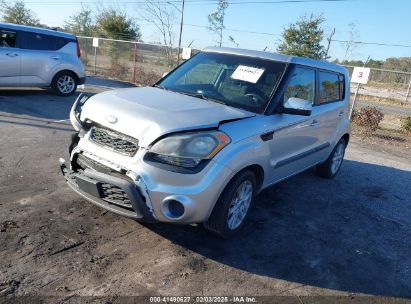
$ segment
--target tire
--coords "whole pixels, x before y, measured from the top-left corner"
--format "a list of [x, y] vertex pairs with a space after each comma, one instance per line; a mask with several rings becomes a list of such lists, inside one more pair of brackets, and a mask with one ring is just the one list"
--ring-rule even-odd
[[323, 163], [319, 165], [317, 165], [316, 170], [318, 175], [321, 177], [330, 179], [335, 177], [338, 173], [341, 167], [343, 160], [347, 144], [345, 140], [346, 139], [341, 138], [340, 140], [334, 148], [327, 160]]
[[77, 76], [73, 73], [69, 71], [61, 71], [54, 76], [51, 85], [52, 90], [58, 95], [61, 96], [69, 96], [73, 95], [76, 91], [77, 90], [78, 80]]
[[[220, 196], [207, 222], [204, 223], [204, 227], [209, 231], [218, 236], [226, 239], [231, 237], [241, 230], [245, 223], [248, 217], [254, 201], [255, 196], [257, 192], [257, 183], [255, 175], [250, 171], [247, 170], [234, 177], [226, 187]], [[241, 203], [244, 209], [238, 208], [237, 211], [233, 211], [232, 203], [235, 203], [234, 200], [237, 196], [237, 207]], [[245, 196], [243, 200], [239, 200], [237, 195], [242, 191]], [[241, 218], [234, 218], [233, 214], [237, 214]], [[249, 199], [246, 199], [248, 191], [252, 191], [249, 194]]]

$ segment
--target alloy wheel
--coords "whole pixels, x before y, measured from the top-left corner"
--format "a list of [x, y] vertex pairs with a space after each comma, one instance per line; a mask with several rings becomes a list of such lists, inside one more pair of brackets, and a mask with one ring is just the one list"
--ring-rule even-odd
[[250, 180], [244, 180], [238, 187], [233, 197], [229, 208], [227, 222], [228, 226], [230, 230], [234, 230], [240, 226], [244, 220], [246, 216], [252, 200], [253, 192], [253, 186]]

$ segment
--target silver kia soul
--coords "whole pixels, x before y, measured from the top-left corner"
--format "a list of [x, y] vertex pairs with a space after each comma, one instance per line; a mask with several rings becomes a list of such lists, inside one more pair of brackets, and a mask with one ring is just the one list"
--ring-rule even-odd
[[152, 87], [124, 89], [105, 92], [92, 96], [81, 95], [73, 105], [70, 117], [74, 127], [78, 132], [72, 136], [69, 161], [60, 158], [61, 169], [70, 187], [91, 202], [114, 213], [141, 221], [155, 221], [186, 224], [201, 223], [209, 230], [222, 237], [229, 237], [241, 229], [247, 219], [256, 196], [261, 190], [314, 166], [321, 177], [331, 178], [338, 174], [350, 136], [349, 108], [349, 77], [345, 68], [326, 62], [263, 52], [224, 48], [207, 48], [172, 71]]
[[58, 94], [64, 96], [72, 95], [76, 90], [78, 85], [84, 84], [85, 78], [85, 74], [83, 65], [80, 59], [80, 47], [78, 42], [76, 36], [66, 33], [45, 29], [27, 26], [3, 23], [0, 23], [0, 87], [40, 87], [51, 88]]

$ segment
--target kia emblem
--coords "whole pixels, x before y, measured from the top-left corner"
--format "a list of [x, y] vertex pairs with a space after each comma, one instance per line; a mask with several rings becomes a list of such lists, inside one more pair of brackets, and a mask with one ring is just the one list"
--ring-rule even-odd
[[114, 124], [119, 120], [114, 116], [112, 115], [108, 115], [107, 117], [106, 115], [106, 119], [109, 123]]

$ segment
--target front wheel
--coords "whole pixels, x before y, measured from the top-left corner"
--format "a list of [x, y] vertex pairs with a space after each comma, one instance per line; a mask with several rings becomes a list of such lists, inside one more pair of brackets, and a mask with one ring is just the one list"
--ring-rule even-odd
[[255, 175], [250, 171], [245, 171], [236, 176], [227, 186], [222, 193], [214, 208], [212, 213], [208, 221], [204, 223], [205, 228], [211, 232], [223, 238], [229, 238], [238, 232], [244, 225], [248, 216], [253, 203], [256, 192], [256, 184], [257, 186]]
[[57, 73], [53, 79], [51, 85], [51, 87], [55, 93], [61, 96], [69, 96], [75, 93], [77, 89], [77, 77], [72, 73], [68, 71], [63, 71], [58, 73]]
[[335, 147], [328, 158], [325, 162], [319, 165], [317, 165], [317, 174], [322, 177], [331, 179], [332, 178], [336, 176], [340, 169], [345, 153], [345, 151], [347, 144], [345, 140], [342, 137]]

